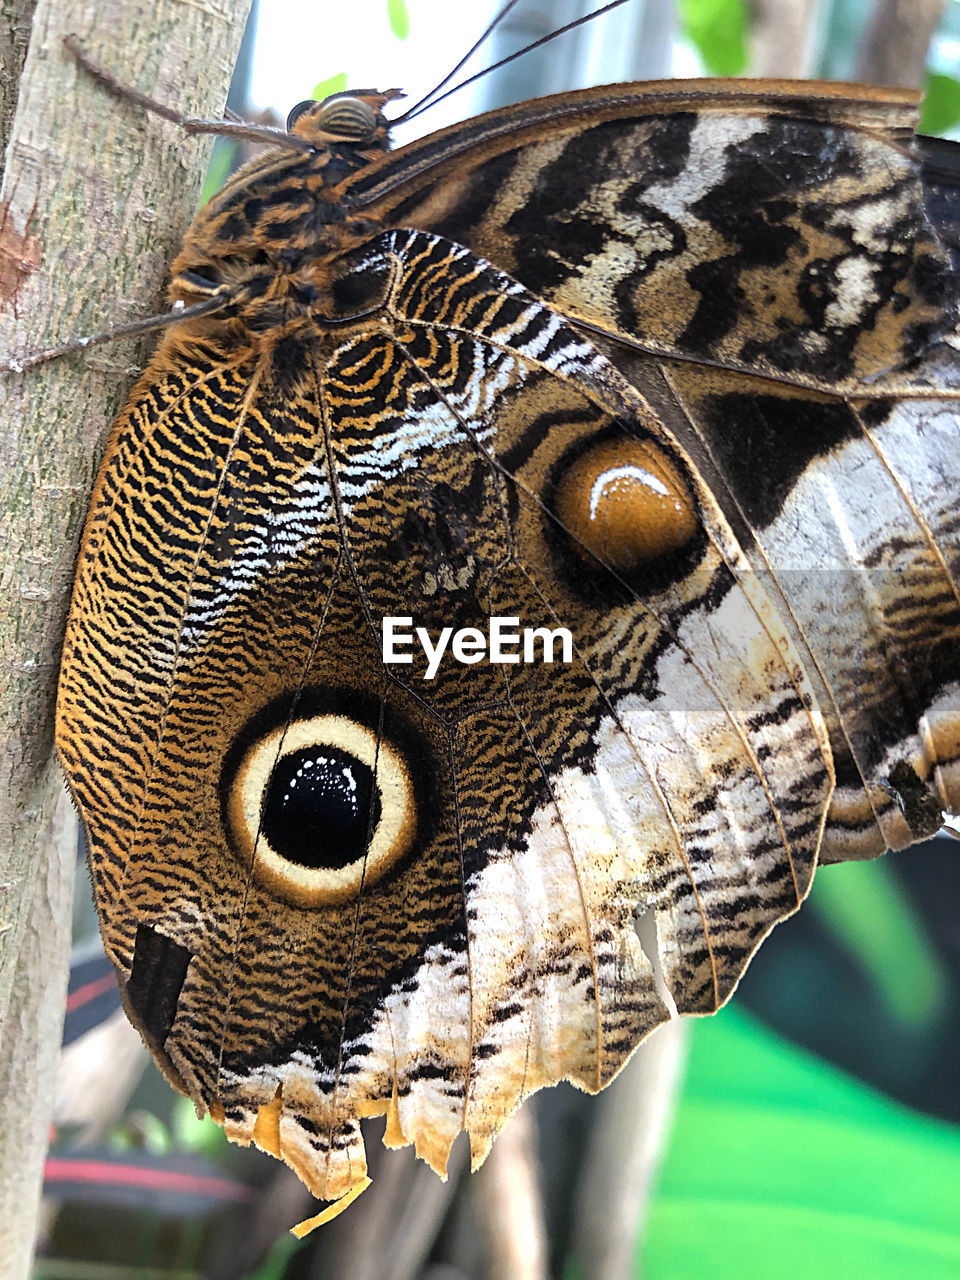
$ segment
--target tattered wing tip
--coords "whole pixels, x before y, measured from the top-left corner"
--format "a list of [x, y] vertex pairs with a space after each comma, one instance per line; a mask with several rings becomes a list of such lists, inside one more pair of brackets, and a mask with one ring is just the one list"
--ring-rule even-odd
[[499, 1132], [499, 1128], [495, 1130], [487, 1130], [483, 1133], [469, 1132], [470, 1152], [470, 1169], [471, 1173], [477, 1172], [488, 1156], [496, 1136]]
[[385, 1107], [386, 1125], [382, 1140], [383, 1146], [388, 1149], [397, 1149], [409, 1144], [409, 1139], [404, 1135], [399, 1117], [399, 1099], [397, 1083], [395, 1078], [390, 1103]]
[[270, 1103], [259, 1106], [252, 1134], [253, 1141], [260, 1149], [277, 1158], [282, 1160], [280, 1132], [280, 1120], [283, 1106], [281, 1085], [277, 1089], [274, 1099]]
[[319, 1214], [304, 1220], [290, 1228], [290, 1233], [298, 1239], [301, 1239], [314, 1230], [330, 1222], [350, 1206], [356, 1198], [371, 1185], [372, 1179], [366, 1175], [363, 1179], [337, 1200], [330, 1204]]

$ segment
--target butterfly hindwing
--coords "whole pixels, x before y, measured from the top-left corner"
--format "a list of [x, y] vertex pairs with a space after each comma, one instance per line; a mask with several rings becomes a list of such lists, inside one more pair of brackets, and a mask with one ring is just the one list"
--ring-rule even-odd
[[[835, 750], [837, 786], [821, 857], [829, 861], [874, 855], [887, 847], [900, 848], [937, 829], [957, 787], [958, 729], [954, 693], [960, 680], [960, 599], [956, 561], [960, 537], [951, 479], [960, 444], [954, 401], [903, 396], [851, 402], [783, 386], [748, 392], [734, 376], [677, 365], [667, 373], [670, 384], [715, 460], [752, 531], [757, 569], [772, 568], [796, 625], [812, 652], [806, 666], [817, 686]], [[800, 518], [807, 509], [819, 512], [815, 523]]]
[[[353, 266], [369, 290], [378, 272], [384, 284], [378, 320], [299, 348], [302, 364], [236, 357], [230, 370], [185, 374], [214, 353], [170, 334], [157, 359], [167, 381], [148, 378], [114, 445], [91, 522], [91, 546], [103, 544], [77, 590], [92, 595], [68, 643], [94, 647], [102, 669], [97, 688], [65, 679], [60, 734], [67, 741], [125, 680], [157, 703], [156, 722], [144, 731], [140, 705], [121, 699], [104, 734], [98, 783], [120, 796], [106, 825], [81, 784], [77, 789], [103, 883], [111, 881], [108, 941], [128, 980], [127, 1004], [143, 1026], [164, 965], [174, 996], [165, 1025], [148, 1028], [172, 1077], [221, 1118], [230, 1136], [275, 1148], [326, 1199], [346, 1192], [364, 1169], [358, 1117], [389, 1110], [395, 1140], [407, 1139], [441, 1171], [458, 1130], [468, 1128], [477, 1159], [523, 1095], [566, 1077], [594, 1090], [610, 1079], [643, 1034], [668, 1015], [635, 926], [638, 913], [655, 912], [667, 997], [683, 1010], [710, 1011], [727, 997], [758, 940], [806, 894], [831, 783], [825, 738], [797, 657], [751, 577], [721, 514], [635, 389], [549, 309], [463, 248], [424, 233], [391, 232], [357, 252]], [[569, 662], [465, 665], [446, 658], [428, 680], [424, 653], [392, 668], [380, 663], [381, 620], [410, 611], [434, 640], [445, 626], [483, 628], [491, 615], [573, 635]], [[288, 786], [307, 783], [319, 752], [352, 760], [351, 786], [372, 778], [351, 844], [313, 865], [267, 794], [282, 769]], [[672, 485], [673, 545], [589, 545], [591, 493], [607, 473], [643, 481], [627, 498], [640, 511], [655, 466], [654, 489]], [[159, 542], [158, 528], [178, 551], [145, 603], [145, 579], [121, 575], [117, 547]], [[136, 759], [115, 760], [110, 740], [121, 722], [142, 739]], [[174, 467], [188, 502], [176, 513], [157, 492]], [[144, 497], [119, 508], [119, 483]], [[124, 441], [137, 431], [136, 464]]]

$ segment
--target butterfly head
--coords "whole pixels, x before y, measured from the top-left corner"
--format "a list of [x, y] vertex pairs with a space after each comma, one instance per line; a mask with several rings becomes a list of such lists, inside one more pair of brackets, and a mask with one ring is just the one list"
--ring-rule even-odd
[[387, 103], [403, 96], [400, 90], [392, 89], [387, 91], [361, 90], [335, 94], [321, 101], [306, 100], [293, 107], [287, 116], [286, 131], [309, 142], [318, 149], [329, 149], [339, 157], [347, 158], [356, 157], [368, 162], [390, 148], [389, 123], [382, 110]]
[[383, 156], [390, 148], [389, 124], [381, 108], [403, 94], [396, 89], [336, 94], [322, 101], [307, 100], [294, 107], [287, 118], [287, 132], [310, 144], [310, 151], [277, 149], [266, 165], [257, 159], [241, 169], [201, 211], [184, 240], [183, 249], [173, 265], [170, 301], [190, 306], [203, 299], [223, 297], [224, 305], [198, 325], [205, 334], [238, 320], [247, 337], [268, 334], [274, 339], [288, 321], [299, 327], [315, 310], [321, 315], [338, 313], [338, 303], [329, 297], [334, 284], [329, 265], [364, 242], [380, 225], [365, 215], [344, 213], [339, 187], [350, 176]]

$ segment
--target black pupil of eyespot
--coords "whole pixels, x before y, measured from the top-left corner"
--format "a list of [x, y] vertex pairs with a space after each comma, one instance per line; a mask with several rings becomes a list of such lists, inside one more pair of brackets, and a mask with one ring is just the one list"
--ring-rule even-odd
[[291, 109], [286, 120], [286, 130], [289, 132], [300, 117], [306, 110], [317, 105], [317, 101], [312, 99], [300, 102]]
[[380, 818], [380, 796], [370, 768], [351, 754], [329, 745], [319, 745], [284, 755], [274, 768], [268, 787], [262, 818], [262, 832], [276, 853], [294, 863], [309, 868], [339, 869], [361, 858]]

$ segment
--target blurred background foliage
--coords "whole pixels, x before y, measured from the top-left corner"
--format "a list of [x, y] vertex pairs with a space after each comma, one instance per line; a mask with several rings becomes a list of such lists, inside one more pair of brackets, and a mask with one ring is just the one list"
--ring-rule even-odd
[[[48, 1165], [45, 1225], [35, 1280], [487, 1280], [547, 1280], [704, 1280], [947, 1280], [960, 1274], [960, 868], [957, 844], [945, 834], [912, 851], [821, 871], [805, 908], [764, 943], [730, 1008], [689, 1028], [685, 1072], [682, 1046], [656, 1050], [660, 1031], [630, 1065], [636, 1079], [593, 1101], [563, 1086], [538, 1097], [523, 1110], [531, 1125], [499, 1183], [486, 1170], [467, 1179], [461, 1150], [445, 1187], [406, 1153], [376, 1150], [382, 1122], [368, 1126], [375, 1185], [340, 1221], [299, 1243], [284, 1229], [314, 1209], [292, 1175], [259, 1153], [237, 1149], [161, 1080], [122, 1018], [113, 975], [99, 948], [90, 897], [81, 888], [57, 1127]], [[749, 75], [760, 21], [801, 16], [807, 74], [852, 79], [875, 6], [867, 0], [633, 0], [629, 5], [483, 82], [480, 98], [464, 96], [466, 114], [509, 100], [590, 82], [680, 74]], [[330, 35], [331, 10], [288, 0], [262, 0], [249, 25], [229, 105], [239, 113], [277, 120], [296, 99], [371, 81], [363, 62], [377, 28], [395, 54], [400, 84], [408, 50], [438, 47], [441, 33], [427, 0], [358, 0], [350, 6], [354, 40], [341, 47]], [[960, 2], [943, 3], [927, 54], [921, 128], [947, 136], [960, 125]], [[312, 42], [317, 65], [309, 84], [293, 85], [284, 65], [273, 71], [285, 102], [250, 101], [249, 87], [261, 44], [278, 24], [287, 24], [276, 41]], [[588, 9], [575, 0], [523, 4], [480, 56], [488, 62]], [[512, 1229], [542, 1239], [546, 1257], [523, 1276], [503, 1271], [502, 1234]], [[444, 46], [432, 59], [436, 80], [469, 44], [487, 15], [479, 5], [471, 28], [443, 22]], [[238, 159], [231, 147], [217, 145], [205, 193], [215, 190]], [[530, 1200], [528, 1221], [508, 1211], [520, 1187]], [[628, 1174], [632, 1149], [643, 1167]]]

